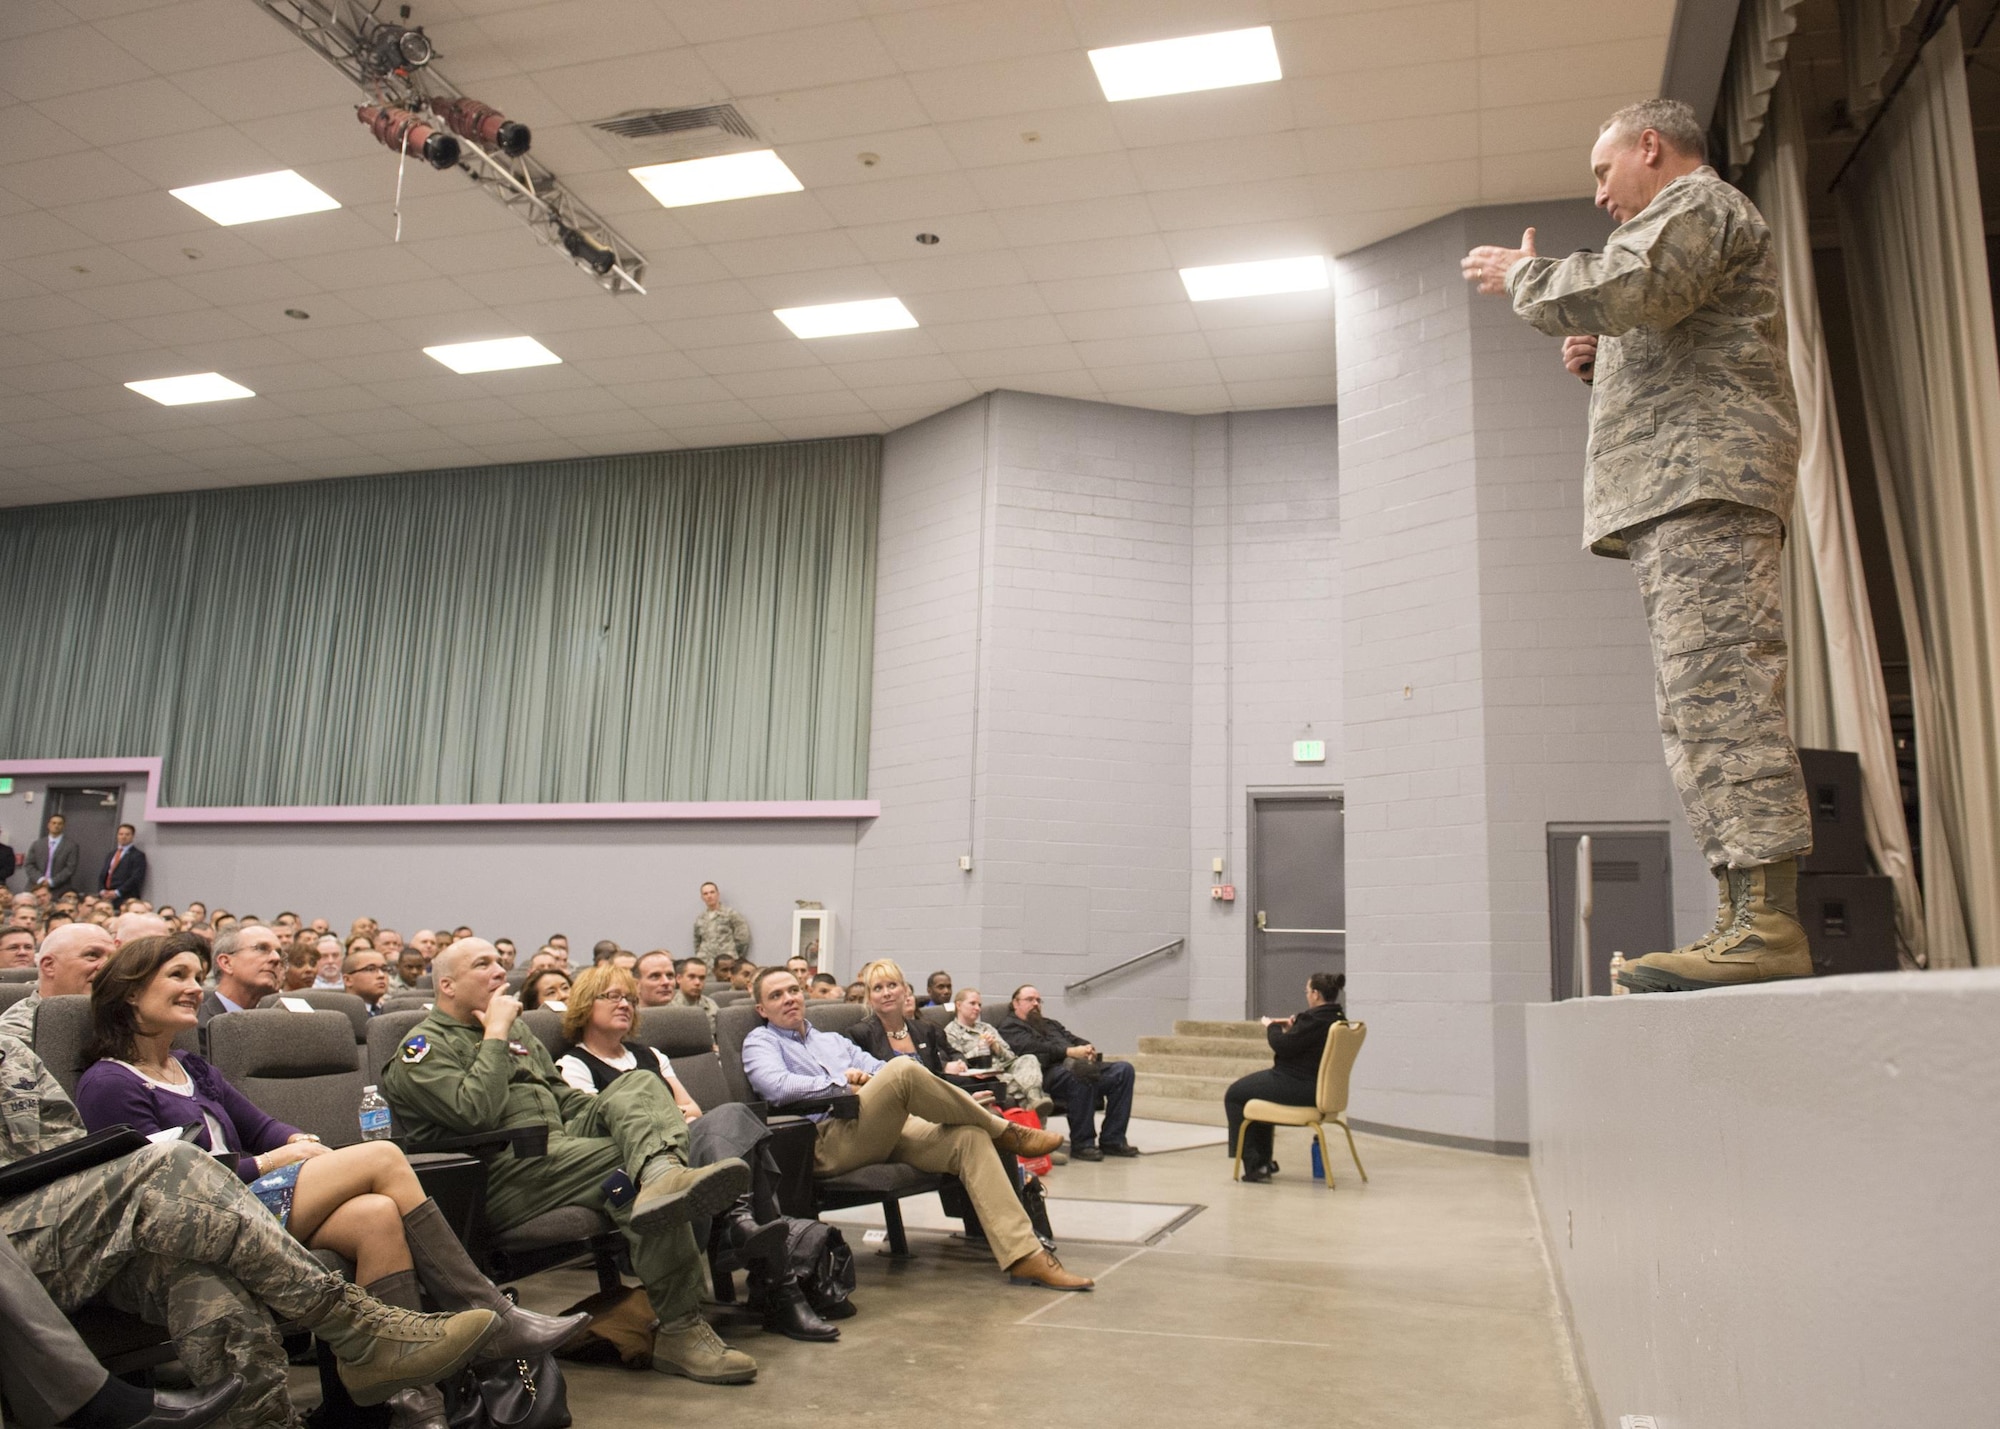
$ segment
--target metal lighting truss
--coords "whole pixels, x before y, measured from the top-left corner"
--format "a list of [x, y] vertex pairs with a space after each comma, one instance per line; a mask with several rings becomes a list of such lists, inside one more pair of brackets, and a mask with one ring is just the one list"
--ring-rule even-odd
[[[541, 242], [556, 249], [610, 293], [644, 292], [645, 256], [560, 181], [551, 170], [527, 153], [513, 159], [460, 133], [461, 157], [458, 166], [474, 184], [519, 216]], [[370, 101], [427, 113], [429, 99], [467, 98], [433, 63], [384, 70], [369, 39], [385, 24], [357, 0], [252, 0], [363, 91]], [[571, 235], [580, 235], [589, 244], [609, 251], [616, 260], [601, 274], [570, 248]]]

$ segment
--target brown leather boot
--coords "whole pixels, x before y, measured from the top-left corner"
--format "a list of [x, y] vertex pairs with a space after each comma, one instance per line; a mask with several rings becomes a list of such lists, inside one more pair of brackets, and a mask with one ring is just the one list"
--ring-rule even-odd
[[1003, 1132], [994, 1138], [996, 1144], [1001, 1150], [1020, 1157], [1037, 1157], [1051, 1154], [1062, 1144], [1062, 1138], [1058, 1133], [1045, 1129], [1036, 1129], [1009, 1122]]
[[1735, 914], [1727, 929], [1674, 952], [1650, 954], [1626, 965], [1618, 979], [1636, 992], [1664, 992], [1705, 989], [1811, 976], [1814, 972], [1807, 937], [1797, 917], [1797, 859], [1789, 858], [1772, 864], [1729, 871]]
[[1011, 1282], [1017, 1284], [1032, 1284], [1059, 1291], [1088, 1291], [1094, 1289], [1094, 1281], [1066, 1271], [1054, 1255], [1043, 1248], [1008, 1266], [1007, 1272]]

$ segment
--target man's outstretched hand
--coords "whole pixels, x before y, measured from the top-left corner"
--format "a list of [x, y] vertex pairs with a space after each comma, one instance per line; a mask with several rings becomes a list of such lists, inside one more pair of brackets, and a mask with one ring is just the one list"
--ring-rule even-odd
[[1536, 230], [1532, 227], [1525, 229], [1518, 250], [1488, 244], [1473, 248], [1461, 262], [1462, 273], [1466, 280], [1477, 284], [1478, 291], [1485, 294], [1500, 294], [1506, 291], [1506, 276], [1511, 267], [1522, 258], [1538, 256], [1535, 244]]

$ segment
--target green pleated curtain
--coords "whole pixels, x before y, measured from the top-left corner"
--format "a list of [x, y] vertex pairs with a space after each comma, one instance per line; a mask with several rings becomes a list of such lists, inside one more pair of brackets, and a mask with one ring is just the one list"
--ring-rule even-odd
[[866, 794], [879, 439], [858, 438], [212, 491], [0, 511], [0, 758], [162, 756], [165, 802], [174, 805], [315, 805], [860, 798]]

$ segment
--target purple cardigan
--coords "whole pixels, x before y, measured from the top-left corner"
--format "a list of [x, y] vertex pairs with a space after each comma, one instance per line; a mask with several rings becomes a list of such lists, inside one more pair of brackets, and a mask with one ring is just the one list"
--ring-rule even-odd
[[158, 1088], [126, 1066], [106, 1060], [94, 1063], [81, 1074], [74, 1100], [87, 1128], [92, 1132], [124, 1123], [145, 1134], [202, 1122], [196, 1141], [204, 1149], [213, 1150], [203, 1114], [213, 1115], [227, 1131], [232, 1149], [237, 1152], [236, 1173], [246, 1184], [257, 1179], [255, 1155], [284, 1144], [299, 1129], [276, 1120], [257, 1107], [201, 1056], [176, 1050], [173, 1054], [192, 1079], [192, 1099]]

